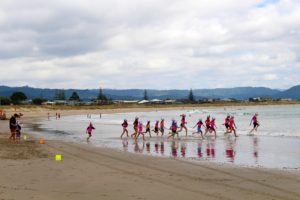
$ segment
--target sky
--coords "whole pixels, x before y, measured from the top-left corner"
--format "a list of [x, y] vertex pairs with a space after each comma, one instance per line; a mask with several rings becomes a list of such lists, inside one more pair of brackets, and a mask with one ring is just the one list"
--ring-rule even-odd
[[131, 88], [148, 89], [183, 89], [222, 88], [246, 86], [261, 86], [280, 89], [286, 89], [292, 86], [300, 84], [300, 0], [152, 0], [43, 0], [0, 0], [0, 85], [17, 86], [29, 86], [43, 88], [75, 88], [79, 89], [98, 88], [127, 89]]

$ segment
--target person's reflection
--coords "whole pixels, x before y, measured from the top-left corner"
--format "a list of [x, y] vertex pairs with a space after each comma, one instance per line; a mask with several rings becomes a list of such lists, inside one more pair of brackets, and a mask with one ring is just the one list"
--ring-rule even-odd
[[215, 139], [208, 139], [206, 143], [206, 150], [207, 158], [215, 158]]
[[124, 151], [128, 151], [128, 140], [127, 139], [123, 139], [122, 141], [123, 149]]
[[171, 144], [171, 152], [173, 157], [177, 157], [177, 152], [178, 146], [177, 141], [173, 140]]
[[138, 141], [134, 141], [134, 151], [137, 153], [142, 153], [144, 149], [144, 141], [140, 147], [140, 145]]
[[234, 162], [235, 154], [236, 154], [235, 149], [236, 138], [232, 139], [229, 137], [225, 140], [226, 142], [226, 147], [225, 151], [226, 153], [226, 157], [228, 160], [228, 161], [233, 163]]
[[253, 154], [255, 161], [256, 165], [258, 162], [258, 139], [255, 135], [253, 138]]
[[155, 142], [154, 148], [155, 146], [155, 153], [157, 153], [158, 155], [159, 151], [159, 146], [158, 142]]
[[146, 145], [146, 150], [149, 154], [150, 152], [150, 142], [147, 142]]
[[185, 157], [186, 153], [186, 148], [187, 150], [186, 143], [182, 142], [181, 145], [181, 154], [183, 158]]
[[161, 142], [160, 149], [161, 155], [164, 155], [164, 142]]
[[202, 158], [202, 140], [198, 142], [197, 151], [198, 157], [201, 158]]

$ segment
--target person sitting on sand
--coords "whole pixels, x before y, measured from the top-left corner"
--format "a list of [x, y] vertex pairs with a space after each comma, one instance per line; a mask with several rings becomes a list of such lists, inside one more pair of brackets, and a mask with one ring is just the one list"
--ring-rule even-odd
[[132, 139], [134, 137], [135, 139], [138, 133], [138, 117], [136, 117], [133, 123], [133, 126], [134, 132], [135, 133], [131, 134]]
[[152, 137], [151, 134], [150, 126], [151, 128], [150, 123], [150, 121], [147, 121], [146, 128], [146, 129], [145, 133], [149, 133], [150, 139]]
[[11, 136], [8, 138], [11, 139], [14, 141], [16, 140], [16, 134], [17, 122], [16, 117], [18, 117], [18, 116], [17, 114], [13, 114], [15, 115], [11, 116], [9, 123], [10, 130], [11, 132]]
[[185, 114], [181, 114], [183, 115], [179, 115], [181, 116], [181, 120], [180, 129], [178, 132], [180, 132], [184, 129], [185, 129], [186, 135], [187, 137], [187, 133], [188, 131], [186, 125], [187, 124], [186, 119], [186, 115]]
[[123, 136], [125, 132], [126, 134], [126, 136], [129, 137], [127, 127], [128, 127], [128, 123], [126, 119], [123, 120], [125, 121], [121, 124], [123, 128], [123, 131], [121, 135], [121, 139]]
[[174, 140], [174, 137], [176, 134], [178, 139], [179, 137], [177, 129], [179, 128], [176, 121], [174, 120], [173, 119], [172, 124], [170, 128], [171, 132], [169, 134], [168, 139], [171, 137], [173, 137]]
[[250, 126], [249, 124], [250, 127], [253, 121], [253, 128], [249, 133], [250, 135], [253, 131], [257, 131], [257, 129], [260, 125], [257, 118], [258, 117], [258, 113], [255, 113], [255, 114], [252, 118], [250, 122]]
[[201, 129], [202, 125], [203, 127], [204, 125], [202, 121], [202, 119], [199, 119], [199, 120], [195, 126], [193, 127], [194, 129], [197, 125], [197, 132], [193, 132], [192, 134], [199, 133], [197, 134], [201, 133], [201, 137], [203, 138], [203, 133]]
[[89, 126], [87, 128], [86, 132], [88, 135], [87, 140], [88, 142], [91, 136], [92, 138], [92, 133], [93, 129], [95, 129], [91, 122], [90, 122]]

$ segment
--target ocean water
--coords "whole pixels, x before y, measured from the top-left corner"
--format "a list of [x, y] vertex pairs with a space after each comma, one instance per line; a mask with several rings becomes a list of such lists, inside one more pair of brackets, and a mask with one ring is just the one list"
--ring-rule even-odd
[[[270, 106], [248, 107], [207, 108], [203, 109], [186, 109], [167, 111], [139, 112], [108, 114], [101, 114], [93, 115], [89, 118], [85, 115], [67, 116], [57, 120], [53, 117], [42, 120], [33, 125], [27, 125], [25, 129], [46, 139], [61, 140], [66, 140], [81, 143], [86, 143], [86, 128], [91, 121], [96, 128], [94, 131], [89, 145], [113, 148], [134, 153], [140, 153], [153, 156], [175, 157], [200, 162], [205, 161], [250, 166], [259, 166], [271, 168], [283, 168], [300, 169], [300, 105], [292, 106]], [[165, 118], [165, 126], [169, 128], [172, 118], [180, 122], [180, 114], [186, 114], [187, 125], [189, 130], [189, 136], [185, 138], [185, 134], [183, 131], [179, 140], [174, 140], [163, 137], [153, 135], [151, 139], [146, 135], [146, 142], [141, 139], [137, 141], [130, 139], [120, 139], [122, 129], [121, 125], [123, 119], [127, 119], [129, 123], [129, 134], [133, 133], [132, 122], [136, 116], [145, 124], [150, 119], [152, 127], [156, 121]], [[218, 138], [210, 136], [203, 140], [197, 135], [192, 136], [193, 128], [199, 118], [205, 120], [207, 115], [216, 118], [217, 132]], [[231, 136], [224, 136], [225, 127], [222, 125], [226, 116], [228, 113], [235, 116], [238, 138]], [[249, 124], [254, 113], [259, 113], [258, 119], [261, 126], [260, 126], [254, 136], [248, 136], [249, 131], [253, 128]]]

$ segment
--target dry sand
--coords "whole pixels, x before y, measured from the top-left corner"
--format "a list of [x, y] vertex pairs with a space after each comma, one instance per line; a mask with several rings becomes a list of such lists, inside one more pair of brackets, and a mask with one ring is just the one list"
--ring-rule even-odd
[[[194, 163], [175, 159], [159, 158], [139, 155], [113, 150], [57, 141], [47, 141], [41, 145], [31, 137], [27, 140], [18, 144], [9, 141], [8, 121], [0, 121], [0, 200], [27, 199], [51, 200], [78, 199], [120, 199], [124, 200], [145, 199], [159, 200], [164, 199], [180, 200], [185, 199], [257, 199], [278, 199], [300, 200], [300, 176], [299, 171], [289, 171], [239, 167], [207, 163]], [[46, 116], [47, 110], [35, 111], [26, 111], [24, 116]], [[63, 114], [86, 114], [86, 111], [62, 111]], [[62, 161], [54, 161], [55, 154], [62, 154]], [[97, 113], [101, 111], [93, 111]]]

